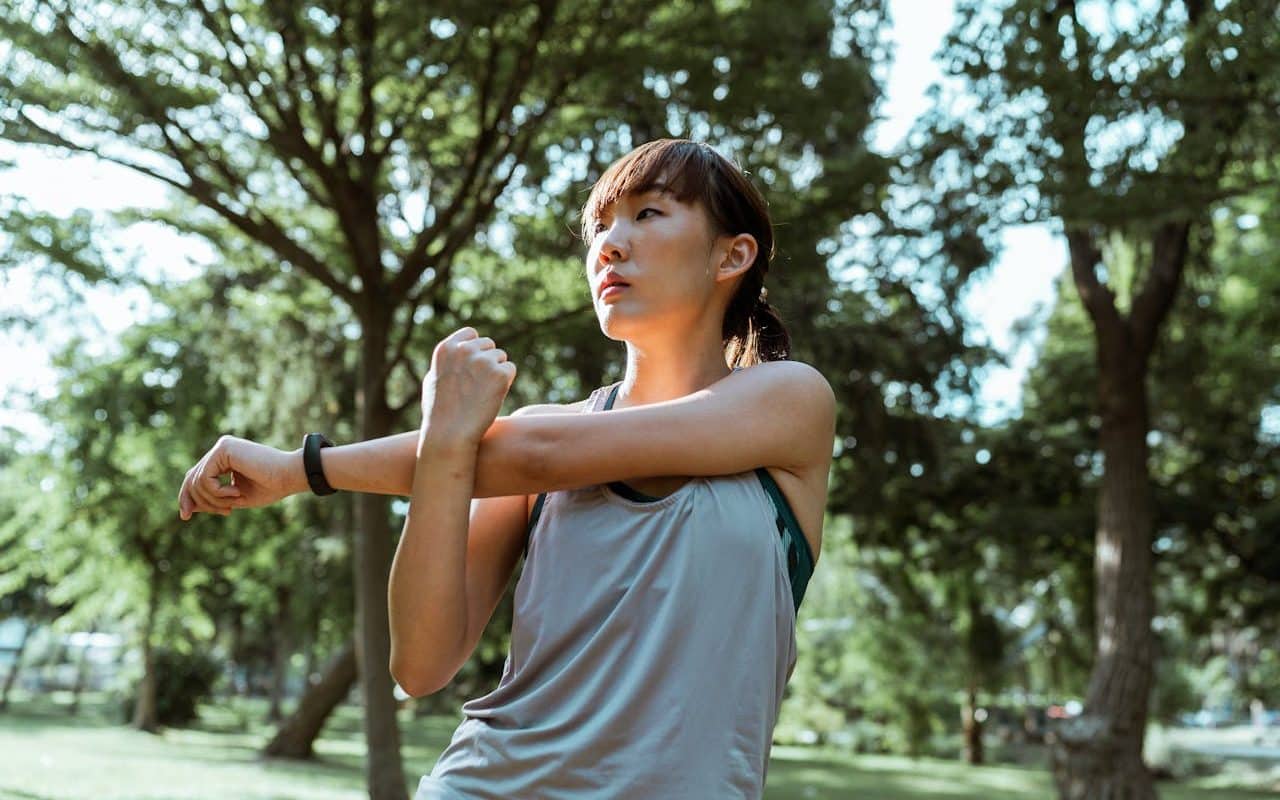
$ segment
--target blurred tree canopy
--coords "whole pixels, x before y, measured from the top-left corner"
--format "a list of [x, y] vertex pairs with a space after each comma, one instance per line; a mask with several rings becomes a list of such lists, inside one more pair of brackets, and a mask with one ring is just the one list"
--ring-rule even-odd
[[1275, 139], [1270, 133], [1280, 102], [1280, 72], [1274, 54], [1280, 38], [1277, 3], [1088, 4], [1055, 0], [1015, 0], [1000, 7], [964, 1], [941, 55], [954, 79], [951, 91], [939, 91], [935, 108], [914, 135], [923, 154], [915, 166], [944, 186], [960, 189], [975, 221], [1055, 221], [1067, 235], [1070, 270], [1093, 334], [1099, 443], [1105, 465], [1098, 488], [1094, 602], [1097, 649], [1083, 716], [1056, 732], [1055, 777], [1063, 797], [1155, 796], [1141, 756], [1154, 659], [1151, 544], [1156, 517], [1147, 438], [1161, 399], [1147, 393], [1149, 368], [1207, 227], [1210, 211], [1221, 199], [1249, 192], [1274, 181]]

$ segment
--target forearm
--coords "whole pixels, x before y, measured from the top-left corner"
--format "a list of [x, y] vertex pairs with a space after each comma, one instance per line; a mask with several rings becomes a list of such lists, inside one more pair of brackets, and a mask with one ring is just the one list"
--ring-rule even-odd
[[427, 437], [420, 448], [416, 446], [410, 505], [391, 569], [388, 590], [388, 610], [391, 638], [391, 670], [404, 689], [414, 695], [432, 691], [449, 680], [467, 631], [465, 568], [469, 513], [476, 466], [476, 445], [463, 442], [437, 442]]
[[[422, 430], [414, 430], [362, 442], [325, 448], [320, 451], [322, 467], [329, 486], [339, 490], [377, 494], [407, 496], [412, 494], [419, 443], [423, 436]], [[474, 497], [502, 496], [541, 491], [528, 468], [533, 462], [533, 439], [528, 435], [530, 428], [515, 417], [499, 417], [492, 424], [480, 444], [476, 457]], [[297, 466], [293, 471], [295, 493], [309, 490], [302, 464], [302, 450], [292, 451]]]
[[322, 467], [327, 481], [333, 488], [345, 491], [410, 496], [413, 491], [415, 467], [421, 434], [419, 429], [361, 442], [321, 449]]

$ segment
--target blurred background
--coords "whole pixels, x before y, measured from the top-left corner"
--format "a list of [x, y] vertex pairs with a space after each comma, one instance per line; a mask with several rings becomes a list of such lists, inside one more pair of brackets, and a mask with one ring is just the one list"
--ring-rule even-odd
[[796, 624], [800, 655], [775, 732], [766, 798], [1254, 797], [1280, 794], [1280, 307], [1280, 12], [1276, 0], [1000, 0], [541, 0], [521, 3], [196, 0], [192, 3], [11, 0], [0, 11], [0, 798], [406, 798], [449, 740], [463, 702], [496, 686], [506, 657], [514, 579], [474, 657], [445, 691], [410, 699], [383, 669], [359, 671], [360, 653], [385, 651], [386, 627], [356, 624], [358, 608], [385, 614], [386, 578], [406, 500], [344, 493], [181, 523], [175, 498], [186, 471], [226, 432], [291, 451], [311, 429], [346, 443], [417, 428], [419, 387], [436, 341], [464, 324], [494, 338], [520, 367], [503, 413], [534, 402], [572, 402], [622, 375], [624, 348], [600, 334], [585, 278], [575, 216], [602, 170], [636, 145], [662, 136], [703, 140], [743, 166], [768, 196], [779, 243], [768, 295], [790, 327], [797, 357], [825, 373], [840, 404], [823, 550]]

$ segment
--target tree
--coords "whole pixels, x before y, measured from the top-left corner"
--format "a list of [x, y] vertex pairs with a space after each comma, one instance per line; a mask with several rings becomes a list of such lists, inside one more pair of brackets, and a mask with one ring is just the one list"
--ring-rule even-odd
[[[351, 495], [271, 509], [263, 520], [271, 535], [259, 538], [249, 550], [202, 585], [201, 604], [231, 631], [230, 656], [233, 661], [271, 674], [272, 697], [269, 718], [282, 724], [263, 752], [272, 756], [310, 758], [314, 741], [334, 707], [346, 697], [357, 676], [351, 642], [352, 587]], [[334, 305], [326, 290], [296, 272], [284, 272], [252, 250], [240, 253], [234, 265], [210, 267], [202, 279], [176, 285], [151, 285], [152, 296], [170, 310], [174, 320], [213, 319], [218, 324], [185, 331], [183, 347], [197, 350], [215, 369], [217, 382], [227, 401], [221, 408], [225, 427], [262, 442], [292, 439], [300, 424], [308, 430], [325, 430], [339, 440], [351, 440], [357, 374], [349, 315]], [[306, 687], [293, 714], [283, 721], [282, 694], [289, 660], [300, 644], [306, 648]], [[212, 241], [231, 234], [212, 227], [205, 232]], [[322, 651], [344, 655], [319, 664]]]
[[[926, 151], [945, 153], [933, 175], [947, 186], [970, 186], [973, 206], [989, 209], [990, 216], [1011, 221], [1055, 220], [1066, 233], [1073, 281], [1088, 314], [1095, 341], [1100, 446], [1106, 462], [1098, 497], [1095, 558], [1097, 651], [1083, 716], [1059, 730], [1053, 760], [1056, 783], [1064, 798], [1154, 797], [1155, 791], [1141, 758], [1153, 658], [1151, 549], [1154, 514], [1147, 437], [1150, 429], [1149, 368], [1170, 308], [1178, 295], [1197, 229], [1221, 197], [1250, 189], [1267, 171], [1266, 151], [1274, 145], [1264, 127], [1277, 108], [1277, 3], [1211, 4], [1198, 0], [1150, 7], [1133, 4], [1094, 6], [1055, 0], [1015, 0], [1000, 8], [965, 2], [941, 55], [970, 99], [963, 107], [952, 94], [943, 96], [928, 125]], [[1126, 265], [1116, 258], [1118, 237], [1137, 255]]]
[[167, 336], [143, 325], [130, 330], [121, 341], [123, 352], [112, 358], [93, 357], [79, 340], [55, 357], [55, 366], [64, 373], [58, 392], [41, 407], [56, 432], [55, 448], [64, 467], [52, 471], [57, 490], [49, 498], [73, 498], [70, 510], [47, 517], [56, 524], [36, 527], [29, 536], [43, 537], [58, 565], [59, 588], [73, 603], [89, 599], [96, 614], [106, 587], [141, 600], [139, 643], [143, 654], [143, 673], [133, 720], [134, 727], [154, 732], [158, 727], [153, 649], [164, 609], [176, 604], [199, 569], [213, 573], [238, 556], [242, 546], [206, 519], [198, 528], [186, 528], [159, 499], [173, 494], [167, 476], [196, 454], [193, 442], [215, 430], [220, 396], [208, 365], [194, 349], [179, 350]]
[[71, 610], [69, 605], [51, 602], [50, 595], [54, 583], [38, 559], [31, 558], [30, 540], [25, 535], [29, 527], [37, 525], [47, 507], [39, 501], [38, 493], [46, 489], [48, 459], [41, 453], [23, 453], [17, 445], [21, 440], [16, 431], [5, 427], [0, 433], [0, 516], [4, 521], [0, 526], [0, 616], [22, 620], [24, 628], [17, 650], [0, 686], [0, 712], [8, 708], [10, 692], [20, 673], [27, 645], [36, 626], [54, 621]]
[[[880, 3], [861, 2], [739, 5], [587, 1], [504, 5], [452, 3], [429, 12], [409, 4], [258, 4], [205, 0], [184, 8], [158, 1], [89, 8], [54, 0], [27, 0], [5, 10], [0, 29], [9, 42], [0, 94], [0, 137], [96, 155], [153, 177], [194, 201], [200, 211], [169, 222], [198, 235], [216, 217], [236, 229], [239, 240], [214, 242], [219, 251], [246, 245], [271, 253], [282, 265], [306, 275], [348, 309], [359, 327], [358, 435], [364, 439], [387, 435], [415, 397], [392, 401], [387, 387], [399, 368], [420, 377], [408, 356], [463, 322], [488, 323], [491, 316], [459, 317], [454, 304], [467, 288], [467, 253], [501, 231], [495, 211], [523, 195], [564, 211], [575, 203], [563, 187], [586, 177], [580, 165], [605, 162], [651, 135], [687, 133], [738, 146], [749, 168], [770, 169], [766, 184], [796, 191], [795, 207], [846, 211], [857, 202], [831, 188], [874, 175], [877, 161], [861, 144], [875, 91], [865, 44], [874, 43]], [[385, 587], [393, 545], [385, 498], [369, 495], [357, 498], [355, 559], [357, 656], [365, 708], [369, 790], [374, 798], [405, 796], [390, 683]], [[488, 325], [497, 340], [522, 326]], [[796, 178], [805, 164], [819, 167], [817, 179]]]
[[[1274, 192], [1262, 192], [1217, 208], [1207, 237], [1193, 250], [1184, 290], [1170, 310], [1165, 343], [1151, 360], [1151, 395], [1162, 399], [1152, 423], [1151, 470], [1156, 512], [1153, 547], [1167, 597], [1157, 605], [1157, 613], [1183, 619], [1196, 639], [1206, 638], [1225, 613], [1246, 626], [1271, 618], [1277, 596], [1267, 588], [1276, 567], [1252, 532], [1266, 528], [1272, 496], [1268, 483], [1277, 449], [1266, 418], [1278, 385], [1276, 373], [1258, 354], [1267, 351], [1280, 325], [1265, 299], [1274, 287], [1275, 263], [1269, 252], [1277, 234]], [[1081, 476], [1090, 485], [1102, 474], [1098, 439], [1099, 418], [1092, 413], [1089, 388], [1096, 384], [1096, 370], [1088, 344], [1089, 319], [1078, 298], [1063, 295], [1049, 320], [1047, 339], [1026, 386], [1023, 439], [1035, 430], [1056, 458], [1089, 468]], [[1070, 502], [1090, 500], [1079, 480], [1063, 475], [1053, 482]], [[1117, 242], [1116, 262], [1123, 258], [1124, 242]]]

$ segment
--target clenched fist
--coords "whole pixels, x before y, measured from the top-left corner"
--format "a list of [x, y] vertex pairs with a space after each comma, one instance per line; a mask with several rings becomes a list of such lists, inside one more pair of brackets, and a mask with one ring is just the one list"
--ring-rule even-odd
[[433, 352], [431, 366], [422, 387], [423, 433], [437, 440], [445, 440], [477, 446], [496, 417], [516, 374], [516, 367], [489, 337], [480, 337], [475, 329], [468, 326], [456, 331], [437, 344]]

